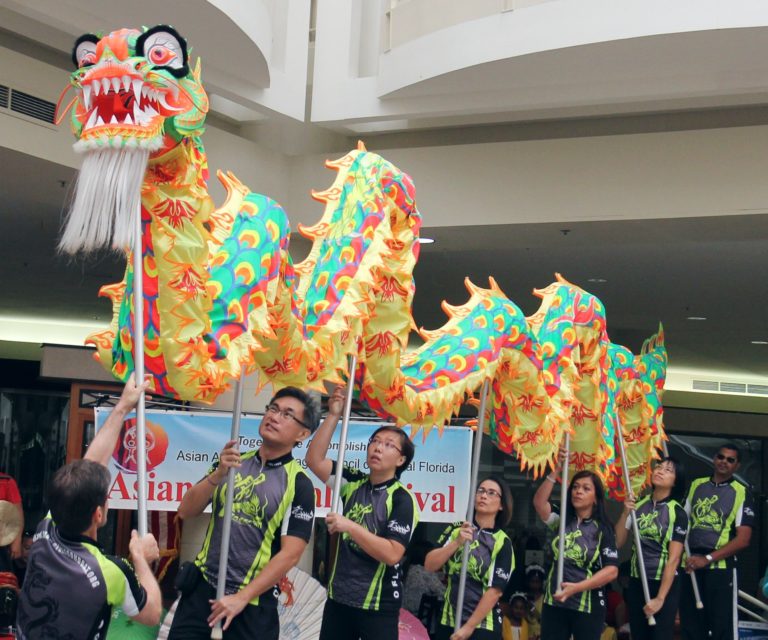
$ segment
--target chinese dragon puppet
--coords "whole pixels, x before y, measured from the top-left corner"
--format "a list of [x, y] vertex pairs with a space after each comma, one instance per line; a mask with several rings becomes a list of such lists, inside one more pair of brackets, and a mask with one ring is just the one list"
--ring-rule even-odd
[[[242, 367], [258, 371], [261, 383], [322, 388], [322, 382], [345, 379], [348, 354], [358, 355], [356, 386], [359, 399], [381, 416], [418, 431], [444, 425], [487, 379], [492, 381], [486, 420], [495, 444], [538, 473], [553, 461], [566, 430], [572, 434], [570, 467], [596, 469], [617, 492], [615, 430], [623, 429], [635, 490], [648, 481], [650, 462], [663, 438], [661, 400], [667, 360], [662, 331], [646, 342], [639, 357], [608, 340], [604, 307], [596, 297], [562, 279], [535, 293], [542, 299], [540, 310], [528, 319], [492, 280], [488, 289], [466, 282], [470, 297], [462, 306], [443, 305], [449, 321], [436, 331], [419, 330], [425, 343], [414, 351], [405, 349], [412, 329], [413, 269], [419, 254], [418, 234], [421, 222], [411, 177], [362, 146], [326, 166], [337, 171], [332, 187], [312, 195], [326, 206], [319, 223], [298, 230], [314, 242], [306, 259], [294, 265], [289, 254], [290, 227], [284, 210], [269, 197], [253, 193], [231, 174], [217, 173], [228, 194], [218, 209], [207, 192], [208, 167], [201, 139], [209, 101], [201, 83], [200, 61], [191, 67], [185, 39], [172, 28], [162, 25], [147, 29], [123, 29], [104, 35], [83, 35], [73, 50], [71, 125], [84, 161], [59, 248], [71, 254], [109, 245], [128, 254], [124, 279], [101, 290], [114, 304], [111, 327], [89, 337], [103, 366], [122, 381], [133, 371], [133, 340], [144, 340], [147, 373], [152, 375], [155, 394], [210, 403], [239, 375]], [[136, 277], [144, 278], [144, 336], [134, 336], [132, 302]], [[141, 215], [142, 246], [132, 247], [131, 231], [136, 215]], [[142, 251], [143, 274], [133, 273], [131, 252]]]

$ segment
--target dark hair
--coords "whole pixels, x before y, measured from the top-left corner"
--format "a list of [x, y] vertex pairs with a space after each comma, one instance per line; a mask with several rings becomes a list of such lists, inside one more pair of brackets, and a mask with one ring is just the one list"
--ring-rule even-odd
[[675, 481], [671, 489], [670, 497], [680, 503], [685, 501], [687, 493], [685, 468], [682, 462], [675, 458], [670, 456], [666, 456], [659, 460], [657, 464], [661, 464], [667, 462], [673, 466], [675, 473]]
[[592, 518], [596, 520], [601, 524], [613, 527], [613, 524], [608, 517], [605, 506], [605, 492], [603, 484], [599, 476], [591, 471], [583, 470], [576, 473], [571, 479], [568, 489], [568, 501], [569, 511], [568, 518], [572, 519], [577, 517], [573, 506], [572, 497], [573, 486], [576, 481], [587, 477], [592, 480], [595, 492], [596, 502], [592, 511]]
[[497, 484], [501, 491], [501, 495], [500, 499], [501, 505], [501, 510], [495, 515], [495, 528], [505, 528], [512, 518], [513, 506], [512, 494], [507, 483], [498, 477], [492, 475], [487, 477], [478, 483], [478, 488], [484, 481], [491, 481]]
[[52, 478], [48, 494], [51, 515], [56, 526], [65, 536], [72, 537], [81, 535], [91, 526], [93, 514], [97, 507], [103, 507], [106, 503], [111, 479], [108, 469], [101, 464], [88, 460], [77, 460], [59, 469]]
[[270, 405], [275, 400], [282, 397], [290, 397], [299, 400], [303, 405], [303, 418], [302, 422], [309, 429], [311, 433], [315, 432], [319, 426], [320, 420], [319, 411], [311, 396], [302, 390], [296, 387], [289, 386], [281, 389], [276, 392], [270, 401]]
[[371, 436], [371, 441], [378, 434], [381, 432], [388, 432], [395, 433], [400, 437], [401, 443], [401, 455], [405, 457], [405, 461], [396, 468], [395, 476], [399, 479], [404, 470], [409, 466], [415, 454], [415, 446], [411, 440], [406, 434], [404, 430], [394, 426], [386, 425], [378, 428]]
[[741, 458], [741, 451], [738, 446], [731, 442], [727, 442], [727, 443], [722, 445], [718, 448], [718, 452], [724, 449], [733, 450], [736, 454], [737, 462], [740, 462]]

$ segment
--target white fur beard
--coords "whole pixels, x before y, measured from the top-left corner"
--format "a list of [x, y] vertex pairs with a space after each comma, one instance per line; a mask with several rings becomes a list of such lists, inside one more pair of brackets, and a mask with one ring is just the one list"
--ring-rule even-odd
[[107, 247], [123, 250], [132, 246], [134, 226], [140, 208], [141, 188], [150, 153], [149, 149], [124, 148], [109, 148], [87, 151], [77, 181], [74, 200], [70, 208], [59, 245], [61, 251], [71, 254], [81, 251], [85, 253]]

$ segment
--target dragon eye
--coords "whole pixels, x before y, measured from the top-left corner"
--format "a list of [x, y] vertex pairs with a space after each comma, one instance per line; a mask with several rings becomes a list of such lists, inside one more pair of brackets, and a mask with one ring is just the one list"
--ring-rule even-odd
[[186, 45], [183, 39], [170, 27], [155, 27], [144, 34], [137, 42], [137, 54], [142, 55], [154, 66], [166, 68], [172, 72], [186, 74], [187, 70], [186, 51]]
[[98, 61], [96, 49], [97, 47], [97, 42], [88, 38], [92, 36], [84, 36], [75, 46], [73, 53], [73, 60], [78, 68], [89, 66], [94, 64]]

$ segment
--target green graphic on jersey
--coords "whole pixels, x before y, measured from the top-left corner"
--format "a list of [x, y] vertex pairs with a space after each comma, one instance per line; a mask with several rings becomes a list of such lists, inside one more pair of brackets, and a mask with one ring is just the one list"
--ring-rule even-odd
[[[486, 569], [482, 558], [478, 557], [478, 554], [473, 554], [474, 550], [480, 547], [480, 541], [476, 539], [469, 544], [469, 553], [467, 569], [468, 576], [473, 579], [480, 582], [484, 582]], [[448, 560], [448, 574], [459, 573], [462, 563], [463, 553], [463, 545], [461, 545], [455, 554]]]
[[364, 526], [363, 521], [366, 515], [373, 513], [373, 505], [371, 504], [364, 505], [356, 502], [345, 515], [348, 519]]
[[654, 510], [655, 511], [637, 515], [636, 518], [640, 536], [657, 541], [661, 541], [662, 537], [661, 529], [657, 521], [658, 511]]
[[578, 543], [576, 540], [582, 536], [582, 530], [576, 530], [565, 534], [564, 553], [564, 557], [572, 562], [581, 568], [585, 567], [587, 563], [587, 549]]
[[696, 501], [692, 510], [692, 527], [720, 531], [723, 527], [723, 522], [722, 515], [713, 509], [714, 504], [718, 501], [718, 496], [714, 495], [706, 498], [701, 498]]
[[[255, 492], [255, 488], [266, 480], [266, 476], [263, 472], [255, 477], [249, 475], [244, 477], [236, 473], [235, 480], [233, 506], [232, 520], [240, 524], [251, 525], [261, 529], [269, 500], [262, 501]], [[224, 504], [222, 503], [219, 513], [220, 518], [224, 516]]]

